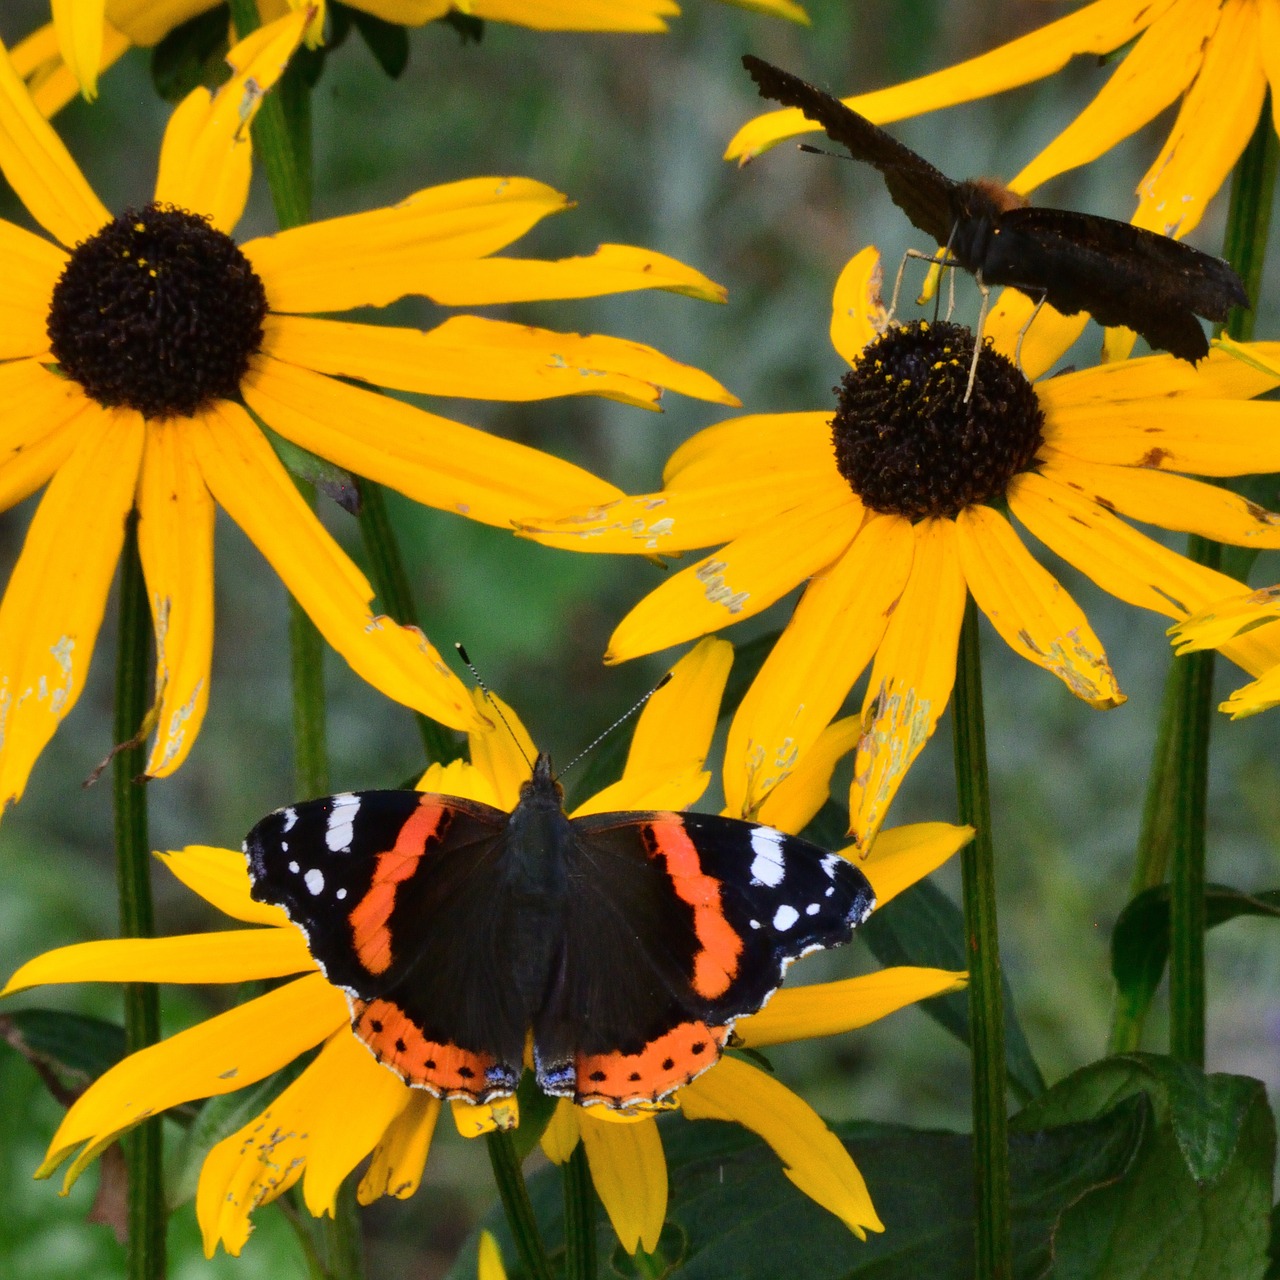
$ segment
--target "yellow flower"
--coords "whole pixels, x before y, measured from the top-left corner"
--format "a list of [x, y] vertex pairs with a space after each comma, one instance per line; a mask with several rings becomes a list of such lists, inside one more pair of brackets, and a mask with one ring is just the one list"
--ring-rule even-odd
[[19, 797], [36, 758], [81, 693], [130, 510], [137, 508], [139, 542], [156, 629], [159, 720], [147, 773], [168, 775], [186, 758], [206, 710], [213, 629], [213, 532], [215, 501], [246, 531], [333, 647], [375, 688], [446, 724], [463, 728], [474, 718], [469, 694], [420, 633], [371, 614], [372, 588], [304, 503], [257, 422], [316, 454], [422, 502], [503, 527], [524, 511], [618, 492], [580, 469], [339, 379], [426, 393], [518, 401], [585, 392], [654, 408], [663, 386], [732, 403], [719, 383], [642, 345], [607, 336], [566, 334], [463, 314], [427, 332], [308, 317], [419, 293], [446, 305], [589, 296], [652, 286], [720, 300], [719, 286], [673, 260], [628, 246], [606, 245], [590, 256], [548, 262], [490, 256], [569, 202], [545, 185], [523, 178], [479, 178], [421, 190], [396, 206], [309, 225], [237, 246], [229, 234], [244, 208], [251, 168], [248, 121], [300, 40], [305, 12], [263, 28], [229, 55], [235, 74], [215, 95], [198, 88], [177, 108], [166, 130], [153, 203], [111, 218], [0, 52], [0, 168], [50, 240], [0, 221], [5, 270], [0, 289], [0, 390], [8, 407], [0, 447], [0, 508], [8, 508], [48, 484], [0, 607], [0, 806]]
[[[883, 329], [877, 255], [870, 249], [851, 260], [836, 286], [831, 330], [834, 347], [854, 366], [842, 383], [840, 412], [762, 414], [725, 421], [694, 436], [668, 460], [662, 491], [526, 527], [537, 540], [582, 551], [663, 554], [728, 543], [660, 585], [625, 617], [613, 634], [606, 659], [612, 663], [673, 645], [755, 615], [807, 580], [810, 584], [735, 717], [727, 745], [726, 795], [733, 810], [752, 815], [840, 707], [862, 671], [872, 663], [850, 801], [851, 833], [866, 848], [910, 764], [933, 731], [951, 695], [960, 625], [968, 591], [1005, 641], [1096, 708], [1113, 707], [1123, 699], [1101, 645], [1080, 608], [1025, 547], [1003, 507], [1057, 554], [1121, 599], [1179, 620], [1236, 589], [1235, 580], [1191, 562], [1130, 527], [1120, 516], [1245, 546], [1280, 547], [1280, 518], [1221, 488], [1173, 472], [1223, 477], [1280, 468], [1280, 404], [1250, 400], [1280, 383], [1280, 372], [1238, 357], [1251, 351], [1274, 360], [1277, 343], [1214, 351], [1196, 369], [1167, 355], [1083, 370], [1030, 384], [1003, 355], [983, 354], [972, 403], [964, 402], [973, 337], [951, 325]], [[1078, 321], [1044, 311], [1023, 345], [1023, 362], [1036, 374], [1050, 367], [1078, 330]], [[1223, 652], [1255, 675], [1280, 661], [1280, 627], [1232, 639]], [[1031, 304], [1009, 293], [988, 323], [997, 349], [1012, 352]]]
[[[43, 113], [51, 116], [82, 89], [87, 98], [96, 97], [98, 76], [132, 45], [152, 47], [179, 24], [214, 8], [222, 0], [51, 0], [52, 22], [39, 29], [15, 48], [14, 57], [20, 75], [29, 81]], [[475, 18], [548, 31], [597, 31], [656, 33], [668, 30], [668, 19], [681, 13], [676, 0], [348, 0], [349, 6], [388, 22], [417, 27], [455, 11]], [[725, 0], [740, 7], [808, 25], [805, 9], [793, 0]], [[288, 8], [298, 8], [304, 0], [257, 0], [264, 22], [280, 17]], [[318, 9], [307, 34], [312, 44], [322, 39], [326, 0], [312, 0]]]
[[[846, 99], [851, 107], [880, 124], [1002, 92], [1057, 72], [1075, 55], [1107, 55], [1132, 42], [1104, 87], [1074, 121], [1011, 181], [1012, 190], [1026, 195], [1054, 176], [1093, 160], [1181, 99], [1178, 114], [1164, 145], [1139, 184], [1135, 224], [1180, 238], [1192, 230], [1231, 170], [1258, 123], [1271, 85], [1271, 113], [1280, 131], [1280, 0], [1095, 0], [1071, 14], [977, 58], [900, 85]], [[747, 161], [783, 139], [819, 128], [796, 109], [769, 112], [745, 124], [728, 146], [726, 158]]]
[[[1182, 654], [1210, 648], [1219, 648], [1247, 632], [1280, 618], [1280, 584], [1255, 590], [1243, 590], [1216, 602], [1170, 629], [1177, 653]], [[1236, 719], [1251, 716], [1280, 704], [1280, 661], [1252, 682], [1234, 691], [1218, 708]]]
[[[67, 1186], [104, 1147], [144, 1118], [185, 1102], [228, 1093], [259, 1081], [319, 1045], [319, 1053], [262, 1113], [211, 1149], [203, 1165], [195, 1204], [207, 1251], [240, 1252], [251, 1231], [251, 1213], [301, 1179], [303, 1198], [313, 1214], [332, 1212], [339, 1184], [368, 1153], [373, 1155], [358, 1187], [361, 1201], [412, 1194], [419, 1184], [442, 1102], [380, 1065], [351, 1030], [346, 997], [319, 972], [300, 933], [279, 908], [254, 902], [242, 853], [195, 846], [158, 856], [181, 881], [231, 918], [256, 927], [177, 937], [92, 942], [54, 950], [30, 961], [12, 977], [3, 995], [44, 983], [81, 981], [222, 982], [291, 978], [290, 982], [124, 1059], [93, 1084], [67, 1112], [37, 1176], [46, 1177], [71, 1157]], [[624, 808], [680, 809], [697, 800], [710, 780], [704, 765], [732, 655], [727, 642], [709, 638], [676, 664], [671, 680], [642, 711], [622, 779], [594, 796], [577, 813]], [[881, 1228], [861, 1178], [844, 1149], [810, 1109], [775, 1080], [736, 1058], [725, 1058], [675, 1097], [687, 1116], [730, 1118], [760, 1133], [780, 1154], [793, 1181], [859, 1233]], [[576, 1108], [560, 1105], [543, 1143], [553, 1158], [566, 1158], [581, 1137], [597, 1187], [625, 1247], [653, 1249], [666, 1207], [666, 1170], [653, 1114]], [[858, 1027], [917, 1000], [958, 988], [964, 974], [904, 967], [854, 979], [778, 992], [762, 1012], [737, 1024], [744, 1043], [755, 1046]], [[508, 709], [515, 737], [499, 725], [472, 731], [469, 762], [430, 767], [419, 787], [511, 808], [528, 773], [533, 744]], [[886, 832], [864, 866], [881, 903], [941, 864], [969, 838], [969, 829], [935, 823]], [[832, 764], [852, 743], [849, 724], [829, 728], [805, 764], [771, 798], [766, 820], [793, 831], [809, 821], [826, 797]], [[517, 1122], [514, 1097], [487, 1106], [450, 1103], [456, 1127], [468, 1137]]]

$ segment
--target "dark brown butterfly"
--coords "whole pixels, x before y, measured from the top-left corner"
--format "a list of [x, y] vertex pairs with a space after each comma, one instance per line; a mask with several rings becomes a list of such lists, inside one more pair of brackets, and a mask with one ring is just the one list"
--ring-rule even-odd
[[983, 285], [1005, 285], [1047, 302], [1065, 315], [1087, 310], [1102, 325], [1133, 328], [1152, 345], [1193, 363], [1208, 354], [1208, 342], [1196, 316], [1224, 322], [1231, 307], [1251, 305], [1241, 280], [1227, 262], [1172, 239], [1113, 219], [1059, 209], [1026, 207], [1020, 198], [993, 180], [955, 181], [841, 101], [797, 77], [750, 54], [742, 59], [763, 97], [797, 108], [858, 159], [874, 166], [883, 177], [891, 197], [916, 227], [949, 249], [952, 258]]

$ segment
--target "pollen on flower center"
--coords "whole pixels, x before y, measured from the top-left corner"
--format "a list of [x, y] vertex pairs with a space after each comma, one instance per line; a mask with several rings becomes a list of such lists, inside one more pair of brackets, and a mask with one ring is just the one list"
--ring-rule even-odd
[[950, 323], [919, 322], [893, 327], [866, 348], [836, 389], [838, 409], [831, 425], [837, 468], [866, 506], [878, 512], [900, 514], [914, 521], [929, 516], [954, 516], [966, 507], [1002, 497], [1013, 477], [1029, 465], [1042, 441], [1043, 413], [1032, 385], [1010, 360], [986, 345], [980, 354], [973, 394], [965, 400], [974, 340], [970, 330]]
[[262, 283], [235, 242], [201, 215], [153, 203], [139, 210], [129, 209], [75, 248], [52, 294], [47, 327], [53, 353], [63, 371], [104, 407], [130, 406], [149, 418], [189, 416], [216, 399], [235, 397], [251, 356], [261, 347], [267, 300]]

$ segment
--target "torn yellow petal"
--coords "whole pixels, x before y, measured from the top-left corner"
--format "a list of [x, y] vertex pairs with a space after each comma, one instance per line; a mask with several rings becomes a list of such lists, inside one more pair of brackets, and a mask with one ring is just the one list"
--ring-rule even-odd
[[633, 1255], [639, 1247], [650, 1253], [656, 1249], [666, 1213], [668, 1193], [668, 1178], [665, 1158], [656, 1122], [650, 1116], [631, 1124], [613, 1124], [596, 1119], [591, 1108], [583, 1108], [579, 1121], [581, 1138], [587, 1157], [593, 1183], [624, 1250]]
[[49, 123], [40, 115], [5, 52], [0, 45], [0, 169], [33, 218], [68, 249], [100, 230], [111, 218]]
[[730, 419], [699, 432], [674, 451], [664, 467], [663, 480], [667, 490], [709, 488], [734, 480], [758, 480], [761, 475], [810, 471], [818, 476], [838, 476], [831, 434], [832, 411], [752, 415]]
[[852, 541], [862, 520], [862, 507], [847, 489], [842, 493], [836, 488], [826, 500], [752, 530], [671, 578], [645, 597], [620, 623], [610, 639], [606, 662], [616, 662], [677, 644], [757, 614], [813, 574], [833, 563]]
[[264, 437], [239, 405], [222, 400], [186, 426], [205, 481], [216, 500], [253, 541], [328, 642], [361, 677], [383, 693], [451, 727], [464, 728], [475, 721], [467, 691], [417, 628], [404, 627], [369, 611], [373, 590], [312, 512]]
[[483, 772], [464, 760], [456, 759], [445, 764], [432, 763], [414, 785], [420, 791], [460, 797], [497, 807], [498, 797], [493, 784]]
[[81, 438], [50, 483], [36, 511], [0, 606], [0, 809], [20, 797], [36, 759], [81, 694], [123, 541], [126, 516], [132, 505], [143, 440], [143, 422], [133, 410], [98, 410], [99, 420]]
[[724, 781], [728, 811], [746, 817], [754, 815], [775, 786], [787, 777], [840, 708], [853, 685], [875, 653], [911, 571], [916, 539], [910, 522], [899, 516], [872, 516], [841, 557], [815, 575], [734, 716], [727, 741]]
[[1177, 654], [1181, 654], [1215, 647], [1257, 626], [1280, 618], [1280, 587], [1272, 586], [1236, 594], [1214, 603], [1169, 629]]
[[718, 638], [705, 638], [672, 667], [669, 681], [648, 699], [638, 718], [622, 777], [618, 782], [596, 794], [576, 809], [573, 816], [629, 809], [684, 809], [699, 799], [710, 777], [703, 770], [718, 718], [721, 699], [733, 660], [733, 646]]
[[245, 855], [239, 851], [209, 846], [191, 845], [181, 850], [157, 851], [154, 856], [183, 884], [223, 913], [237, 920], [250, 923], [292, 927], [282, 907], [271, 904], [256, 902], [250, 897], [251, 883], [247, 870]]
[[518, 1126], [519, 1118], [518, 1102], [513, 1095], [487, 1104], [474, 1104], [459, 1098], [450, 1099], [451, 1114], [459, 1135], [465, 1138], [473, 1139], [495, 1131], [508, 1131]]
[[880, 831], [865, 858], [858, 864], [871, 883], [879, 908], [938, 868], [973, 838], [974, 830], [970, 827], [938, 822], [905, 825]]
[[101, 431], [102, 409], [84, 395], [78, 384], [57, 376], [31, 358], [0, 364], [0, 401], [6, 408], [0, 423], [0, 510], [7, 510], [45, 485], [86, 435]]
[[1270, 709], [1280, 703], [1280, 662], [1258, 679], [1237, 689], [1226, 700], [1219, 704], [1219, 709], [1235, 719], [1245, 718]]
[[[815, 817], [830, 795], [831, 777], [837, 762], [855, 748], [860, 732], [859, 718], [851, 716], [830, 724], [802, 755], [788, 774], [770, 790], [754, 816], [756, 820], [785, 832], [798, 833]], [[726, 809], [730, 816], [743, 816]]]
[[[1217, 22], [1216, 31], [1204, 42], [1202, 66], [1184, 99], [1165, 145], [1138, 186], [1139, 204], [1133, 222], [1168, 235], [1185, 235], [1198, 224], [1206, 207], [1230, 173], [1258, 123], [1268, 88], [1259, 53], [1261, 38], [1257, 3], [1203, 3], [1198, 7], [1210, 10]], [[1197, 20], [1190, 12], [1179, 19], [1185, 25]]]
[[[285, 1065], [347, 1022], [348, 1012], [343, 995], [319, 974], [309, 974], [127, 1057], [100, 1077], [72, 1106], [59, 1127], [36, 1176], [47, 1177], [83, 1143], [92, 1150], [150, 1116], [187, 1101], [224, 1094], [261, 1079]], [[83, 1169], [83, 1155], [67, 1170], [67, 1187]]]
[[887, 627], [872, 668], [862, 712], [863, 732], [857, 749], [850, 798], [850, 832], [860, 852], [870, 846], [907, 771], [931, 735], [948, 702], [955, 677], [957, 647], [967, 592], [957, 553], [955, 524], [946, 518], [929, 518], [914, 526], [915, 550], [910, 576]]
[[214, 589], [213, 566], [214, 503], [201, 475], [181, 420], [149, 421], [138, 487], [138, 543], [152, 615], [156, 646], [155, 688], [159, 705], [155, 738], [145, 770], [152, 777], [172, 774], [187, 757], [202, 723], [208, 702], [213, 642]]
[[955, 519], [956, 544], [962, 571], [976, 602], [1005, 642], [1017, 653], [1061, 679], [1071, 692], [1097, 709], [1114, 708], [1125, 701], [1101, 643], [1081, 609], [1053, 575], [1035, 561], [1005, 518], [990, 507], [973, 505], [960, 512]]
[[45, 354], [49, 348], [47, 325], [52, 291], [68, 260], [66, 252], [48, 241], [7, 221], [0, 221], [0, 258], [6, 266], [0, 277], [0, 360]]
[[1262, 548], [1280, 548], [1280, 514], [1272, 513], [1225, 488], [1168, 472], [1141, 468], [1085, 463], [1066, 456], [1052, 454], [1041, 465], [1040, 472], [1127, 518], [1182, 532], [1194, 533], [1217, 541]]
[[173, 113], [162, 144], [154, 200], [208, 216], [216, 228], [229, 233], [240, 218], [247, 198], [251, 173], [250, 126], [265, 96], [280, 77], [301, 40], [310, 15], [306, 6], [262, 27], [232, 47], [226, 59], [233, 69], [233, 77], [214, 92], [202, 87], [195, 88]]
[[736, 1023], [735, 1032], [747, 1047], [758, 1048], [789, 1041], [838, 1034], [867, 1025], [917, 1001], [965, 988], [968, 976], [965, 972], [907, 966], [900, 966], [845, 980], [784, 989], [774, 994], [763, 1010]]
[[714, 1119], [734, 1122], [757, 1133], [783, 1161], [785, 1175], [806, 1195], [842, 1220], [859, 1239], [865, 1239], [867, 1231], [884, 1231], [861, 1175], [843, 1145], [811, 1107], [778, 1080], [743, 1061], [728, 1056], [679, 1092], [680, 1107], [688, 1119]]
[[339, 1033], [326, 1048], [325, 1067], [329, 1077], [327, 1087], [320, 1090], [307, 1119], [310, 1138], [303, 1187], [305, 1205], [314, 1216], [335, 1216], [337, 1191], [343, 1180], [380, 1140], [408, 1102], [413, 1091], [393, 1072], [376, 1061], [365, 1045], [352, 1034]]
[[420, 1184], [435, 1127], [442, 1105], [440, 1100], [420, 1089], [409, 1089], [406, 1104], [390, 1123], [374, 1150], [371, 1161], [358, 1187], [357, 1196], [359, 1203], [366, 1205], [387, 1194], [403, 1200], [414, 1194]]
[[101, 63], [106, 0], [51, 0], [52, 17], [64, 61], [81, 86], [85, 98], [92, 102], [97, 96], [97, 79]]
[[477, 1280], [507, 1280], [507, 1275], [499, 1248], [495, 1239], [489, 1231], [481, 1230], [477, 1253]]
[[268, 356], [258, 356], [240, 385], [247, 404], [274, 430], [304, 448], [366, 478], [391, 487], [422, 503], [508, 529], [517, 518], [605, 502], [621, 497], [619, 489], [584, 470], [544, 452], [423, 411], [405, 403]]
[[877, 338], [887, 327], [887, 314], [882, 299], [883, 271], [879, 252], [872, 246], [855, 255], [842, 270], [833, 293], [832, 314], [830, 336], [833, 347], [851, 365], [859, 358], [864, 348]]
[[422, 189], [389, 207], [307, 224], [248, 242], [241, 248], [263, 282], [273, 312], [342, 311], [358, 305], [385, 305], [406, 294], [426, 292], [415, 284], [418, 276], [446, 263], [482, 258], [519, 238], [544, 217], [570, 207], [568, 198], [543, 183], [521, 177], [481, 177]]
[[562, 1165], [568, 1161], [577, 1145], [580, 1137], [579, 1115], [584, 1113], [584, 1109], [578, 1108], [567, 1098], [561, 1098], [557, 1102], [550, 1121], [543, 1133], [540, 1142], [543, 1152], [552, 1163]]
[[122, 938], [76, 944], [46, 952], [23, 964], [0, 993], [4, 996], [30, 986], [75, 982], [226, 983], [278, 977], [312, 971], [316, 968], [300, 932], [291, 925], [284, 928], [241, 930], [152, 938]]
[[455, 316], [430, 331], [369, 325], [296, 316], [268, 316], [264, 322], [263, 350], [276, 358], [324, 373], [360, 379], [377, 385], [435, 395], [511, 401], [523, 401], [573, 395], [598, 395], [643, 407], [655, 407], [664, 388], [716, 403], [736, 405], [738, 400], [707, 374], [666, 357], [652, 347], [606, 335], [578, 335], [474, 316]]
[[1046, 303], [1037, 310], [1035, 301], [1014, 289], [1004, 289], [984, 322], [983, 336], [990, 339], [996, 349], [1015, 361], [1029, 379], [1033, 381], [1046, 373], [1078, 338], [1090, 320], [1086, 312], [1065, 316]]
[[1219, 6], [1195, 0], [1189, 4], [1184, 1], [1156, 18], [1116, 66], [1107, 82], [1087, 106], [1009, 185], [1019, 193], [1027, 194], [1051, 178], [1093, 160], [1141, 128], [1179, 97], [1194, 78], [1218, 21]]
[[[857, 111], [880, 124], [988, 96], [1042, 78], [1062, 68], [1075, 55], [1084, 53], [1107, 54], [1134, 38], [1178, 0], [1097, 0], [1092, 4], [987, 53], [932, 74], [879, 91], [844, 100]], [[730, 143], [724, 158], [746, 162], [786, 138], [817, 129], [795, 108], [763, 114], [741, 128]]]

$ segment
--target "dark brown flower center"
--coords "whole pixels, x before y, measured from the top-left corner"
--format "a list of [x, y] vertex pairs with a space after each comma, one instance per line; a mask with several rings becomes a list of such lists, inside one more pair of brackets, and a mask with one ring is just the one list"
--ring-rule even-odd
[[53, 353], [63, 371], [104, 407], [130, 406], [149, 418], [189, 416], [216, 399], [235, 397], [251, 356], [261, 347], [267, 300], [262, 283], [233, 240], [200, 215], [152, 203], [139, 210], [130, 209], [74, 249], [52, 295], [47, 327]]
[[831, 426], [838, 470], [866, 506], [876, 511], [902, 515], [914, 521], [930, 516], [955, 516], [965, 507], [1002, 498], [1012, 478], [1030, 465], [1042, 441], [1043, 413], [1032, 385], [1010, 360], [986, 345], [980, 353], [972, 396], [965, 400], [974, 340], [970, 330], [950, 323], [917, 322], [893, 327], [866, 348], [836, 389], [838, 409]]

